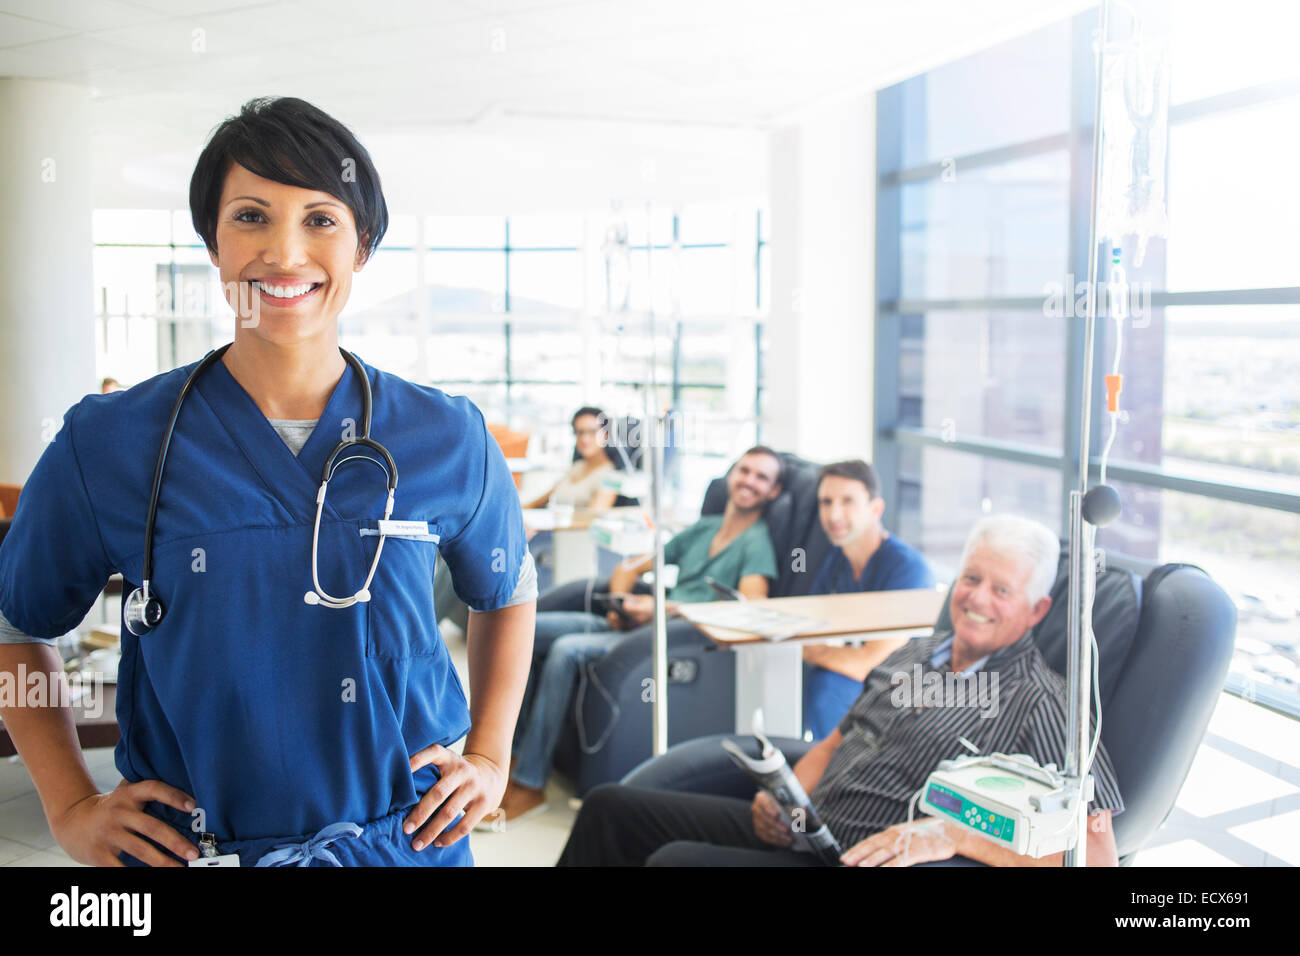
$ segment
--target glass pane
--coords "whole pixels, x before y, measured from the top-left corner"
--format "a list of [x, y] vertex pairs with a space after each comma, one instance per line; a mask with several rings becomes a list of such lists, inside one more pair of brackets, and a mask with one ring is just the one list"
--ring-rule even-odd
[[733, 296], [734, 256], [732, 248], [684, 248], [675, 264], [673, 287], [682, 315], [728, 315], [735, 312], [735, 301]]
[[510, 310], [522, 312], [552, 311], [558, 309], [580, 309], [583, 304], [583, 274], [581, 253], [554, 251], [521, 251], [512, 249], [509, 260]]
[[504, 248], [506, 235], [504, 217], [490, 216], [431, 216], [426, 219], [425, 241], [428, 247], [453, 249], [468, 248]]
[[[582, 405], [582, 386], [576, 382], [572, 384], [545, 385], [541, 384], [515, 384], [510, 388], [509, 424], [512, 429], [529, 432], [536, 441], [539, 458], [548, 450], [558, 463], [566, 467], [572, 456], [574, 443], [571, 421], [574, 412]], [[531, 457], [535, 445], [530, 441], [529, 451]]]
[[[635, 314], [623, 316], [609, 316], [602, 321], [599, 344], [602, 384], [618, 382], [635, 383], [639, 386], [648, 385], [652, 377], [651, 358], [655, 361], [653, 373], [663, 395], [667, 396], [672, 383], [673, 365], [673, 322], [661, 317], [652, 323]], [[644, 407], [644, 400], [639, 398], [628, 407], [640, 409]]]
[[1269, 687], [1294, 703], [1293, 713], [1300, 714], [1300, 558], [1300, 515], [1181, 493], [1116, 483], [1124, 509], [1115, 525], [1098, 533], [1101, 546], [1161, 562], [1187, 562], [1201, 567], [1230, 595], [1239, 610], [1235, 652], [1231, 670], [1249, 681]]
[[86, 392], [99, 390], [100, 380], [105, 377], [115, 378], [124, 386], [129, 387], [155, 375], [164, 370], [160, 354], [160, 332], [163, 324], [154, 318], [114, 316], [97, 322], [96, 343], [96, 381], [83, 383]]
[[673, 210], [666, 206], [652, 206], [647, 208], [646, 204], [625, 204], [620, 210], [610, 212], [608, 220], [613, 221], [621, 216], [627, 222], [629, 242], [633, 246], [644, 246], [650, 239], [649, 226], [653, 224], [653, 241], [655, 245], [668, 245], [673, 240]]
[[381, 249], [393, 249], [399, 247], [413, 249], [417, 244], [417, 216], [408, 214], [395, 214], [390, 212], [390, 218], [388, 228], [381, 244]]
[[[1300, 311], [1300, 306], [1216, 306], [1155, 309], [1149, 324], [1126, 323], [1121, 368], [1125, 376], [1119, 402], [1123, 415], [1116, 431], [1112, 459], [1159, 465], [1172, 472], [1208, 480], [1300, 493]], [[1114, 332], [1112, 322], [1101, 326], [1105, 371], [1112, 367]], [[1094, 425], [1102, 442], [1109, 433], [1109, 416], [1104, 416]]]
[[159, 244], [165, 246], [172, 242], [171, 213], [165, 210], [117, 209], [95, 209], [93, 215], [92, 236], [96, 244], [110, 243], [119, 244]]
[[431, 252], [426, 254], [426, 280], [429, 284], [434, 311], [469, 312], [503, 312], [505, 308], [505, 253], [501, 251], [477, 252]]
[[1064, 150], [999, 165], [957, 172], [952, 182], [928, 181], [902, 185], [900, 236], [902, 296], [911, 299], [1023, 295], [1042, 296], [1051, 286], [1062, 287], [1067, 280], [1069, 209], [1069, 156]]
[[577, 316], [569, 320], [538, 322], [511, 321], [511, 379], [526, 380], [545, 382], [568, 382], [577, 383], [581, 381], [584, 344]]
[[[176, 264], [173, 284], [174, 298], [161, 303], [173, 314], [188, 320], [211, 318], [217, 328], [221, 330], [225, 338], [233, 338], [235, 323], [234, 314], [223, 296], [218, 270], [212, 266], [206, 250], [202, 248], [176, 247], [174, 259]], [[166, 267], [161, 265], [159, 292], [162, 292], [162, 276], [167, 275]]]
[[904, 106], [903, 166], [908, 167], [1064, 132], [1070, 115], [1071, 22], [1067, 19], [901, 83]]
[[508, 419], [505, 384], [489, 385], [478, 385], [457, 383], [445, 385], [434, 382], [449, 395], [467, 397], [479, 408], [488, 424], [507, 423]]
[[1039, 521], [1060, 535], [1061, 480], [1059, 471], [980, 457], [935, 447], [903, 447], [900, 456], [899, 502], [886, 502], [885, 523], [907, 542], [923, 551], [941, 579], [952, 580], [968, 533], [978, 519], [989, 513], [1011, 513]]
[[349, 317], [364, 312], [388, 315], [415, 315], [414, 293], [417, 282], [416, 252], [387, 250], [382, 245], [360, 271], [353, 274], [351, 294], [342, 314]]
[[736, 455], [695, 453], [689, 449], [675, 458], [668, 485], [668, 492], [663, 507], [679, 524], [685, 526], [698, 519], [706, 490], [710, 482], [725, 475], [727, 470], [735, 459]]
[[1170, 221], [1167, 288], [1175, 291], [1293, 286], [1300, 284], [1296, 271], [1294, 225], [1300, 218], [1300, 190], [1293, 188], [1286, 173], [1270, 175], [1262, 157], [1282, 157], [1300, 154], [1300, 98], [1292, 98], [1242, 110], [1230, 111], [1170, 128], [1168, 206]]
[[755, 425], [751, 409], [742, 409], [739, 416], [730, 404], [731, 397], [725, 389], [686, 386], [681, 389], [674, 425], [677, 439], [684, 454], [722, 455], [734, 458], [757, 442]]
[[[462, 321], [446, 322], [435, 319], [428, 357], [429, 366], [426, 379], [442, 388], [444, 382], [505, 382], [505, 336], [503, 323], [490, 317], [471, 317]], [[462, 387], [458, 385], [445, 389], [455, 393]], [[504, 402], [504, 390], [500, 396]], [[504, 414], [503, 405], [499, 411]]]
[[106, 309], [109, 315], [153, 315], [170, 304], [170, 286], [159, 284], [159, 265], [165, 269], [171, 261], [171, 250], [167, 246], [144, 248], [102, 246], [94, 249], [93, 264], [96, 295], [95, 304], [97, 311], [102, 312]]
[[553, 248], [557, 247], [576, 248], [582, 244], [584, 235], [584, 222], [581, 216], [513, 216], [509, 218], [510, 244], [513, 249], [532, 247]]
[[744, 216], [748, 223], [753, 221], [753, 209], [723, 203], [701, 203], [684, 206], [678, 216], [678, 239], [685, 244], [714, 243], [729, 244], [738, 232], [737, 217]]
[[745, 361], [737, 352], [752, 353], [752, 348], [747, 348], [748, 342], [737, 340], [742, 328], [739, 323], [696, 321], [680, 322], [679, 381], [683, 383], [726, 385], [729, 363], [735, 360]]
[[[1063, 441], [1064, 400], [1062, 387], [1066, 345], [1065, 320], [1053, 320], [1031, 313], [933, 312], [920, 316], [905, 316], [900, 329], [899, 377], [902, 423], [940, 430], [947, 441], [965, 438], [988, 438], [1060, 449]], [[886, 317], [881, 321], [898, 321], [897, 317]]]
[[633, 249], [629, 256], [629, 277], [628, 306], [630, 310], [641, 312], [650, 309], [652, 304], [651, 283], [653, 275], [653, 309], [659, 317], [673, 316], [672, 286], [674, 267], [671, 251], [667, 249], [656, 249], [651, 252]]
[[1235, 0], [1229, 8], [1214, 0], [1180, 0], [1171, 6], [1173, 15], [1170, 40], [1171, 68], [1171, 102], [1180, 103], [1300, 75], [1300, 64], [1295, 55], [1295, 37], [1300, 31], [1300, 6], [1275, 0]]
[[425, 382], [419, 360], [420, 350], [419, 335], [414, 331], [402, 331], [386, 325], [370, 322], [363, 325], [350, 323], [343, 328], [340, 337], [342, 347], [354, 352], [369, 364], [412, 381]]
[[171, 211], [171, 225], [173, 241], [179, 246], [193, 245], [203, 249], [203, 241], [198, 235], [194, 227], [190, 210], [189, 209]]

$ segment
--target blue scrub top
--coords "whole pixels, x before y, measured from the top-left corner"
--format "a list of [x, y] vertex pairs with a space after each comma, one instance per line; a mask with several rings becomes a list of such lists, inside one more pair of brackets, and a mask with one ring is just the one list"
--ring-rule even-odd
[[928, 588], [935, 585], [933, 573], [923, 555], [892, 534], [883, 540], [864, 568], [860, 577], [855, 581], [850, 563], [840, 547], [832, 547], [810, 588], [809, 594], [826, 594]]
[[[123, 627], [116, 713], [123, 733], [116, 751], [117, 768], [127, 780], [160, 779], [193, 795], [204, 814], [205, 830], [228, 842], [311, 834], [340, 820], [366, 824], [407, 808], [437, 779], [434, 767], [409, 771], [408, 756], [434, 743], [451, 744], [471, 726], [466, 698], [437, 626], [433, 584], [436, 551], [448, 562], [459, 598], [480, 611], [503, 607], [513, 595], [526, 544], [519, 499], [502, 453], [473, 403], [365, 366], [374, 394], [372, 437], [389, 448], [399, 471], [393, 518], [425, 521], [441, 542], [387, 538], [367, 603], [340, 610], [307, 604], [316, 498], [325, 459], [345, 433], [361, 434], [362, 389], [348, 364], [309, 440], [296, 458], [220, 360], [200, 377], [183, 406], [170, 448], [156, 520], [153, 588], [167, 611], [161, 625], [138, 639]], [[118, 393], [88, 396], [70, 409], [23, 491], [10, 533], [0, 547], [0, 611], [19, 629], [38, 638], [63, 634], [81, 622], [113, 571], [122, 572], [127, 594], [139, 583], [152, 471], [171, 407], [194, 362]], [[376, 528], [386, 499], [384, 475], [369, 463], [353, 461], [339, 467], [330, 483], [320, 530], [319, 569], [324, 592], [348, 596], [363, 584], [378, 538], [359, 531]], [[152, 804], [159, 816], [189, 832], [191, 818]]]

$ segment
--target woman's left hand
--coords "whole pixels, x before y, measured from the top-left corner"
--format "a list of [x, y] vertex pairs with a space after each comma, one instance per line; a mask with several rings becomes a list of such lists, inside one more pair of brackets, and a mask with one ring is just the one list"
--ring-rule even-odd
[[[411, 834], [420, 829], [411, 846], [418, 852], [431, 844], [437, 847], [449, 846], [468, 834], [481, 819], [499, 806], [505, 791], [507, 779], [506, 769], [484, 755], [473, 753], [459, 754], [445, 747], [435, 744], [418, 752], [409, 759], [412, 773], [431, 763], [439, 769], [440, 779], [421, 798], [404, 822], [403, 832]], [[454, 828], [446, 829], [462, 810], [464, 814]]]

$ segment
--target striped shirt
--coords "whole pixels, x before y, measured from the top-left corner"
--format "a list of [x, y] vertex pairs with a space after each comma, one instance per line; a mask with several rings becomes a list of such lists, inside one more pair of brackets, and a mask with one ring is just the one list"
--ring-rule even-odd
[[[1065, 681], [1047, 666], [1029, 635], [989, 655], [978, 669], [954, 674], [940, 647], [953, 635], [949, 632], [911, 641], [891, 655], [866, 677], [863, 691], [839, 725], [843, 738], [810, 796], [819, 814], [845, 849], [872, 834], [907, 820], [908, 804], [940, 761], [970, 754], [957, 739], [962, 735], [983, 753], [1027, 754], [1041, 764], [1064, 765], [1067, 735]], [[1116, 814], [1124, 809], [1115, 775], [1104, 746], [1100, 745], [1092, 769], [1095, 795], [1088, 812], [1107, 808]]]

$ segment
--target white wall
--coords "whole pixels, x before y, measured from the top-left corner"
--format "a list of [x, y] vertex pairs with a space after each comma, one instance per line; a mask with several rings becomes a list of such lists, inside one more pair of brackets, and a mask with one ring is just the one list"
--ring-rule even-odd
[[92, 177], [89, 133], [89, 100], [84, 88], [36, 80], [0, 78], [0, 202], [6, 221], [0, 232], [0, 417], [0, 482], [23, 485], [46, 445], [61, 426], [64, 412], [87, 393], [98, 389], [89, 315], [92, 311]]
[[770, 140], [772, 294], [768, 353], [765, 357], [766, 391], [764, 436], [768, 444], [821, 462], [861, 456], [870, 461], [872, 450], [873, 396], [875, 180], [875, 95], [863, 94], [818, 107], [789, 126], [774, 131]]

